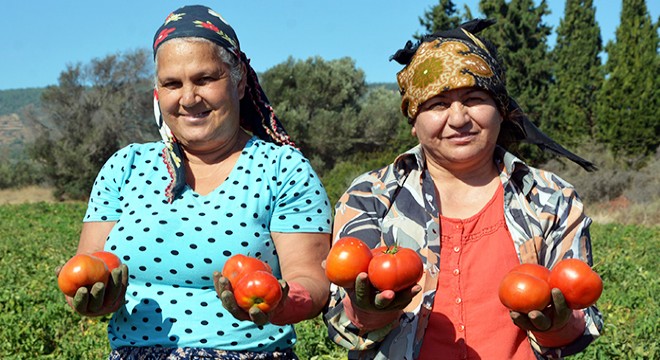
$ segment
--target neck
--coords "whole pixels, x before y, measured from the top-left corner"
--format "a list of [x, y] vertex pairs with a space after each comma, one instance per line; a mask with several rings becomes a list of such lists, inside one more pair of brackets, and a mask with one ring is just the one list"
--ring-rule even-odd
[[457, 166], [452, 163], [450, 168], [441, 163], [435, 162], [428, 157], [426, 161], [428, 170], [434, 182], [439, 201], [439, 213], [444, 216], [454, 218], [466, 219], [479, 212], [492, 197], [500, 183], [497, 168], [491, 156], [469, 166]]
[[482, 186], [489, 183], [498, 176], [498, 170], [491, 156], [480, 159], [478, 162], [467, 165], [455, 164], [448, 162], [440, 162], [436, 161], [430, 157], [426, 157], [426, 163], [430, 174], [436, 183], [454, 183], [458, 182], [468, 184], [474, 186]]
[[241, 129], [239, 129], [238, 133], [231, 137], [229, 141], [224, 142], [215, 147], [209, 149], [199, 150], [184, 148], [185, 162], [191, 167], [207, 165], [212, 165], [220, 163], [234, 154], [241, 151], [249, 139], [251, 137]]

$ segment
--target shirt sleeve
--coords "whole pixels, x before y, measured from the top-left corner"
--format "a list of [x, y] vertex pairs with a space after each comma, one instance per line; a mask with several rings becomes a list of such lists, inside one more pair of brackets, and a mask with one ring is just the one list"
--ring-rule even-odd
[[273, 205], [273, 214], [271, 222], [271, 231], [278, 232], [298, 232], [331, 233], [331, 210], [327, 193], [318, 176], [312, 168], [309, 162], [299, 151], [287, 146], [283, 150], [277, 165], [277, 183], [278, 189]]
[[[373, 193], [372, 188], [382, 188], [380, 179], [368, 174], [364, 174], [356, 179], [338, 201], [335, 207], [334, 230], [334, 241], [346, 236], [352, 236], [360, 239], [371, 248], [375, 248], [381, 241], [381, 229], [378, 221], [379, 215], [385, 212], [388, 202], [378, 197]], [[382, 328], [363, 333], [352, 323], [346, 315], [342, 299], [347, 295], [342, 288], [332, 284], [330, 303], [324, 318], [328, 326], [328, 332], [329, 338], [339, 345], [350, 350], [365, 351], [370, 349], [374, 350], [381, 341], [388, 336], [397, 323], [389, 324]]]
[[[573, 187], [569, 185], [560, 188], [552, 194], [541, 210], [539, 218], [543, 229], [545, 229], [543, 236], [548, 247], [548, 253], [558, 254], [550, 258], [546, 256], [547, 267], [551, 268], [559, 261], [566, 258], [578, 258], [592, 266], [593, 258], [589, 228], [593, 220], [585, 215], [583, 205], [578, 195]], [[530, 341], [535, 352], [545, 358], [560, 358], [581, 352], [600, 335], [603, 325], [603, 317], [599, 309], [595, 305], [582, 310], [586, 322], [586, 326], [583, 334], [570, 344], [557, 348], [548, 348], [540, 346], [535, 340], [530, 332]]]
[[99, 172], [96, 178], [91, 191], [86, 212], [83, 219], [84, 222], [94, 222], [117, 221], [122, 213], [120, 195], [122, 184], [124, 184], [129, 173], [131, 160], [133, 156], [133, 144], [119, 150], [108, 159]]

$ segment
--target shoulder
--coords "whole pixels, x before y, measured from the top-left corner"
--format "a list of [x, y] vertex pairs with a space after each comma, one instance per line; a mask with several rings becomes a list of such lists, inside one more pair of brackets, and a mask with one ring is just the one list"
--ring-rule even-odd
[[132, 158], [139, 156], [145, 156], [154, 155], [159, 156], [164, 148], [164, 144], [161, 142], [151, 142], [147, 143], [132, 143], [121, 148], [114, 153], [109, 159], [117, 158], [121, 158], [125, 159]]
[[397, 156], [391, 163], [375, 169], [365, 172], [354, 179], [350, 187], [352, 189], [357, 187], [362, 188], [366, 186], [370, 186], [374, 189], [383, 188], [391, 188], [403, 182], [409, 175], [415, 173], [418, 177], [423, 170], [425, 160], [420, 146], [417, 146]]
[[314, 172], [308, 159], [304, 156], [300, 150], [289, 145], [280, 145], [269, 142], [253, 137], [246, 145], [242, 154], [248, 158], [248, 166], [253, 167], [261, 168], [268, 173], [281, 173], [289, 175], [296, 174], [308, 174]]
[[106, 180], [115, 184], [122, 183], [136, 171], [143, 173], [157, 169], [159, 165], [163, 164], [162, 160], [162, 151], [165, 145], [161, 142], [153, 142], [151, 143], [134, 143], [121, 148], [108, 158], [99, 171], [97, 175], [97, 182]]
[[246, 145], [243, 151], [245, 154], [256, 155], [256, 154], [273, 159], [282, 159], [286, 160], [293, 159], [308, 161], [299, 149], [296, 148], [289, 145], [280, 145], [260, 139], [255, 136], [250, 139]]
[[574, 188], [570, 183], [555, 173], [547, 170], [529, 165], [511, 153], [502, 148], [498, 147], [495, 153], [495, 162], [503, 165], [503, 176], [506, 182], [512, 182], [516, 184], [519, 189], [526, 189], [525, 193], [534, 188], [546, 189], [546, 191]]

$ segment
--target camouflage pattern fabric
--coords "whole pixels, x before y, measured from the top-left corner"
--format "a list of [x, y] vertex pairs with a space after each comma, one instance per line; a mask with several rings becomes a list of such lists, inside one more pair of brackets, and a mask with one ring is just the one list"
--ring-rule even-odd
[[[434, 302], [439, 268], [440, 232], [437, 201], [433, 181], [424, 166], [425, 162], [421, 147], [417, 146], [400, 156], [389, 166], [360, 175], [337, 203], [334, 230], [335, 241], [343, 236], [354, 236], [364, 241], [372, 248], [397, 242], [402, 246], [413, 248], [419, 252], [425, 262], [425, 274], [419, 282], [423, 289], [405, 310], [398, 323], [367, 333], [361, 333], [345, 316], [341, 300], [346, 295], [341, 288], [333, 286], [330, 307], [325, 315], [330, 338], [338, 344], [350, 350], [349, 359], [414, 359], [419, 352], [427, 322]], [[494, 160], [500, 171], [500, 179], [504, 188], [504, 205], [505, 219], [521, 263], [538, 263], [550, 268], [563, 258], [578, 258], [593, 264], [589, 228], [592, 220], [584, 214], [582, 203], [573, 187], [555, 174], [528, 166], [499, 146], [495, 151]], [[602, 314], [593, 306], [583, 310], [587, 324], [584, 334], [573, 343], [561, 348], [544, 348], [537, 345], [530, 332], [530, 343], [539, 359], [563, 357], [580, 351], [600, 335], [603, 323]]]

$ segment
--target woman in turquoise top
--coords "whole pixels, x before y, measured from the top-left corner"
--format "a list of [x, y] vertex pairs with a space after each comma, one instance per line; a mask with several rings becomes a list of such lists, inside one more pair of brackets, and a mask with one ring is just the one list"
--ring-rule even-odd
[[[232, 28], [214, 10], [201, 6], [186, 6], [171, 13], [155, 34], [154, 55], [156, 67], [155, 111], [163, 142], [128, 145], [110, 158], [100, 172], [92, 190], [77, 252], [89, 253], [103, 249], [119, 255], [124, 265], [115, 270], [108, 285], [97, 283], [89, 291], [83, 287], [68, 301], [77, 312], [91, 317], [115, 312], [108, 327], [112, 359], [155, 358], [181, 359], [194, 358], [232, 359], [239, 358], [277, 359], [297, 358], [291, 349], [297, 339], [291, 324], [317, 316], [328, 299], [329, 285], [320, 266], [328, 251], [331, 227], [329, 203], [321, 182], [304, 156], [296, 149], [273, 112], [244, 53]], [[218, 274], [228, 258], [236, 254], [257, 256], [269, 264], [281, 282], [286, 296], [274, 311], [267, 313], [237, 311], [228, 282]]]

